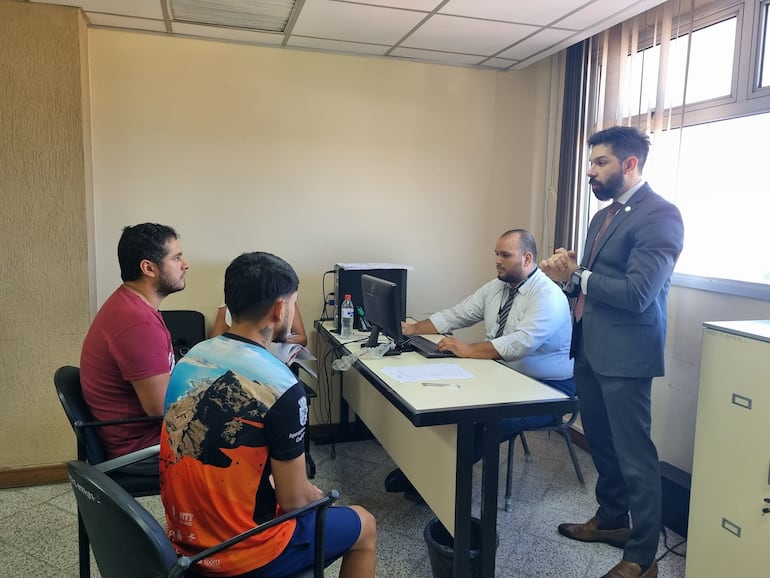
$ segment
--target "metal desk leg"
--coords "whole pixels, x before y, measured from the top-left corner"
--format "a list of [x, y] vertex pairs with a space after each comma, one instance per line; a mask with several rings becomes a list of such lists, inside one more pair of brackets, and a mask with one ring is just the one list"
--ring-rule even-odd
[[466, 578], [471, 575], [470, 568], [470, 541], [473, 470], [473, 450], [474, 428], [473, 422], [462, 422], [457, 425], [456, 495], [455, 502], [454, 533], [454, 561], [453, 574], [454, 578]]
[[498, 491], [499, 457], [499, 450], [500, 424], [499, 420], [494, 420], [490, 423], [485, 423], [482, 470], [481, 504], [480, 577], [493, 577], [495, 573], [495, 563], [497, 540], [496, 526]]

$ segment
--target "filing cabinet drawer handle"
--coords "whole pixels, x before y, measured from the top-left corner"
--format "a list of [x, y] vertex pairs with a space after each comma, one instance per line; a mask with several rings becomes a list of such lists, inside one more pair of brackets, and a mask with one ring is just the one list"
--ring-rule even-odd
[[739, 406], [749, 410], [753, 409], [752, 408], [752, 399], [738, 394], [733, 392], [732, 397], [732, 403]]
[[727, 518], [722, 518], [722, 527], [729, 532], [740, 538], [741, 534], [741, 527], [726, 519]]

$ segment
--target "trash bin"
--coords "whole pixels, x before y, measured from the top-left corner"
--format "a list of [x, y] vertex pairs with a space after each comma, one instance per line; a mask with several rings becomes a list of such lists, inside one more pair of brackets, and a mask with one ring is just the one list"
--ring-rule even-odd
[[[454, 539], [442, 523], [435, 517], [427, 525], [424, 530], [424, 538], [427, 545], [433, 578], [453, 578], [454, 553]], [[470, 545], [470, 573], [469, 578], [478, 578], [480, 574], [480, 549], [481, 523], [478, 518], [471, 518]], [[499, 542], [499, 537], [496, 536], [495, 551]]]

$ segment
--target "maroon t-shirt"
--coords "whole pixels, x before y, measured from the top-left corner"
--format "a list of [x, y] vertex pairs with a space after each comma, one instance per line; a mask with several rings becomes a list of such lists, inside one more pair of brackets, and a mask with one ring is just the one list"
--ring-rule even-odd
[[[84, 340], [80, 362], [80, 372], [83, 398], [97, 421], [145, 415], [131, 382], [170, 372], [175, 364], [171, 338], [160, 313], [136, 294], [121, 285], [104, 303], [94, 319]], [[160, 422], [108, 426], [97, 429], [109, 458], [116, 457], [158, 443], [160, 435]]]

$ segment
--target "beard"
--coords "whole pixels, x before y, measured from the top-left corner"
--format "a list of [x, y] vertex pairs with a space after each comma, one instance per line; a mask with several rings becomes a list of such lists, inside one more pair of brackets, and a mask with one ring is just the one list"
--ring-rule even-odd
[[285, 324], [277, 328], [275, 332], [272, 337], [272, 341], [282, 343], [286, 342], [291, 332], [291, 324], [285, 322]]
[[519, 270], [503, 271], [498, 271], [498, 279], [504, 282], [511, 284], [517, 284], [521, 282], [525, 277], [525, 276], [520, 268]]
[[617, 173], [609, 176], [606, 183], [601, 182], [592, 178], [589, 179], [589, 183], [592, 187], [593, 194], [601, 201], [606, 201], [614, 198], [619, 194], [623, 187], [624, 181], [622, 172], [618, 171]]
[[158, 281], [156, 292], [160, 297], [165, 297], [173, 293], [181, 291], [185, 288], [186, 284], [184, 276], [175, 280], [170, 279], [166, 274], [161, 272]]

